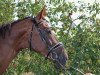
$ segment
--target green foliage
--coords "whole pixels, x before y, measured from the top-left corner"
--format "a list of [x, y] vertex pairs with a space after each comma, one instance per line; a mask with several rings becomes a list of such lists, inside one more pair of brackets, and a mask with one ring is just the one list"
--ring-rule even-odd
[[[75, 3], [67, 2], [64, 1], [66, 0], [48, 0], [47, 5], [48, 3], [48, 15], [46, 15], [50, 18], [51, 26], [52, 24], [52, 28], [57, 34], [57, 36], [61, 42], [63, 42], [64, 45], [68, 53], [69, 57], [69, 59], [67, 65], [69, 69], [71, 65], [72, 66], [79, 69], [83, 72], [85, 73], [87, 72], [91, 72], [97, 75], [99, 75], [100, 73], [100, 33], [100, 18], [98, 18], [98, 15], [100, 15], [100, 4], [95, 2], [94, 4], [86, 4], [83, 2], [78, 1], [79, 6], [75, 5]], [[44, 60], [44, 57], [34, 52], [30, 52], [30, 51], [26, 49], [27, 51], [24, 50], [18, 54], [18, 55], [12, 62], [9, 67], [9, 68], [5, 74], [6, 75], [21, 75], [25, 72], [32, 72], [36, 75], [58, 75], [60, 72], [54, 69], [52, 62]], [[12, 0], [0, 0], [0, 24], [3, 23], [9, 22], [15, 18], [23, 18], [27, 16], [35, 15], [40, 11], [44, 4], [44, 1], [40, 0], [40, 1], [36, 3], [32, 2], [32, 0], [27, 1], [23, 0], [18, 2], [19, 3], [14, 3], [14, 1]], [[69, 71], [70, 71], [72, 75], [81, 75], [81, 74], [74, 70], [70, 69]], [[80, 12], [80, 15], [76, 18], [74, 19], [70, 16], [78, 12]], [[76, 21], [79, 20], [81, 21], [77, 24], [75, 24], [75, 20]], [[15, 16], [15, 11], [18, 14], [16, 15]]]
[[12, 4], [12, 1], [14, 0], [7, 0], [3, 1], [5, 0], [0, 0], [0, 24], [9, 22], [9, 21], [13, 20], [14, 16], [15, 15], [11, 15], [14, 14], [14, 6], [16, 5]]
[[[80, 4], [80, 6], [75, 6], [75, 4], [73, 3], [68, 3], [70, 2], [66, 3], [65, 2], [61, 4], [60, 3], [58, 7], [53, 10], [55, 12], [50, 11], [50, 14], [47, 14], [50, 16], [50, 20], [53, 22], [54, 20], [55, 22], [56, 23], [51, 25], [56, 25], [59, 21], [63, 23], [62, 26], [57, 26], [58, 31], [57, 32], [57, 36], [58, 34], [59, 38], [64, 44], [68, 52], [69, 58], [69, 62], [70, 66], [73, 66], [80, 69], [81, 70], [86, 73], [87, 72], [92, 72], [97, 75], [99, 75], [100, 74], [100, 70], [99, 65], [100, 67], [100, 62], [97, 61], [100, 61], [100, 23], [97, 22], [97, 20], [96, 16], [99, 14], [100, 14], [98, 9], [100, 9], [100, 5], [98, 3], [94, 3], [93, 5], [88, 4], [88, 5], [84, 3], [79, 2]], [[72, 15], [68, 15], [71, 13], [74, 14], [71, 12], [80, 12], [83, 14], [79, 16], [75, 19], [73, 20], [70, 16]], [[79, 25], [74, 24], [74, 20], [75, 21], [78, 20], [82, 21], [78, 24]], [[58, 14], [59, 13], [62, 12], [60, 16], [60, 18], [57, 18], [56, 14]], [[76, 72], [73, 72], [72, 75], [77, 75], [75, 74], [80, 75]], [[53, 15], [52, 17], [52, 14], [54, 14], [56, 15]], [[99, 21], [100, 19], [100, 18], [98, 19]], [[52, 7], [51, 9], [53, 9]], [[51, 14], [51, 17], [50, 15]], [[88, 14], [90, 15], [87, 15]]]
[[[26, 50], [21, 51], [18, 56], [14, 59], [10, 65], [9, 69], [8, 70], [5, 75], [21, 75], [25, 72], [33, 72], [33, 74], [39, 75], [43, 74], [41, 75], [48, 75], [46, 74], [50, 75], [57, 74], [59, 73], [54, 69], [51, 68], [54, 68], [52, 63], [51, 62], [47, 60], [46, 62], [44, 58], [45, 57], [43, 57], [35, 52], [31, 52], [27, 49], [24, 49]], [[26, 51], [27, 50], [27, 53]]]

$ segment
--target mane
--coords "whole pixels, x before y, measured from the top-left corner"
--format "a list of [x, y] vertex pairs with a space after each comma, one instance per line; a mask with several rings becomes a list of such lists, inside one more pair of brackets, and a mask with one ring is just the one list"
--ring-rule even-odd
[[6, 32], [10, 33], [10, 31], [11, 27], [17, 23], [26, 19], [30, 18], [32, 17], [24, 17], [26, 18], [16, 20], [16, 21], [10, 23], [4, 24], [3, 23], [0, 27], [0, 37], [5, 38], [5, 36]]

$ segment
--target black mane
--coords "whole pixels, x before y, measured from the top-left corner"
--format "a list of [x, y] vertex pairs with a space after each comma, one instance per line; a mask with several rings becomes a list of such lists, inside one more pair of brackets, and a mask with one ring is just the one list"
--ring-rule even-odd
[[13, 25], [23, 20], [30, 18], [31, 17], [25, 17], [27, 18], [17, 20], [11, 23], [4, 24], [0, 26], [0, 37], [5, 38], [6, 31], [7, 32], [11, 33], [10, 32], [10, 30]]

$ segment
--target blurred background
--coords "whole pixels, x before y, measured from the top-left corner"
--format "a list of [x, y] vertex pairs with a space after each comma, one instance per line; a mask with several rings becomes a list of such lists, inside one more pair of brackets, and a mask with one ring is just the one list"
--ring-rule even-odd
[[[0, 0], [0, 25], [13, 22], [14, 21], [20, 19], [22, 19], [28, 16], [35, 16], [42, 8], [45, 4], [47, 7], [47, 20], [51, 23], [51, 27], [54, 32], [55, 32], [57, 37], [58, 37], [59, 41], [63, 42], [64, 45], [66, 49], [67, 54], [68, 52], [69, 59], [66, 65], [68, 70], [69, 67], [72, 66], [79, 69], [80, 70], [85, 73], [90, 72], [96, 75], [100, 75], [100, 0]], [[53, 63], [48, 60], [45, 60], [44, 57], [39, 54], [35, 52], [33, 52], [28, 49], [23, 49], [12, 62], [4, 75], [64, 75], [59, 71], [58, 71], [54, 68]], [[69, 69], [66, 73], [66, 75], [69, 71], [71, 74], [72, 75], [80, 75], [82, 74], [76, 71], [77, 70]]]

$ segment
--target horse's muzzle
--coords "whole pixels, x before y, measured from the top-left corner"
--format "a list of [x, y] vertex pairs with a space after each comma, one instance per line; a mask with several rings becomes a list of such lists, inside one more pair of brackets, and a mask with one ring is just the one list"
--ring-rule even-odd
[[59, 69], [64, 69], [65, 66], [68, 59], [68, 57], [67, 53], [66, 53], [64, 48], [63, 45], [61, 45], [55, 49], [50, 55], [53, 61], [56, 68]]
[[54, 59], [54, 64], [57, 69], [64, 69], [67, 62], [68, 57], [66, 56], [68, 55], [66, 55], [63, 53], [59, 56], [58, 57], [55, 61]]

